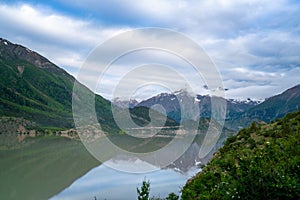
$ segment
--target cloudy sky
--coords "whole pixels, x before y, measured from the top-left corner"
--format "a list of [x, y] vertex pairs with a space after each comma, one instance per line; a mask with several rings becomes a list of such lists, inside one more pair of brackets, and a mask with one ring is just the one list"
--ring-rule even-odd
[[[43, 55], [59, 66], [65, 69], [70, 73], [77, 76], [86, 59], [94, 49], [108, 39], [121, 33], [137, 28], [152, 27], [165, 28], [182, 33], [199, 44], [205, 51], [215, 65], [220, 73], [224, 88], [228, 88], [226, 96], [232, 98], [249, 98], [262, 99], [279, 93], [299, 83], [300, 71], [300, 4], [298, 0], [278, 0], [274, 1], [252, 0], [230, 0], [205, 0], [201, 1], [195, 0], [141, 0], [137, 1], [131, 0], [123, 1], [112, 0], [108, 1], [86, 0], [55, 0], [43, 1], [31, 0], [27, 1], [4, 0], [0, 2], [0, 36], [12, 42], [21, 44]], [[104, 88], [114, 87], [112, 83], [120, 81], [117, 77], [125, 76], [127, 70], [122, 70], [128, 64], [128, 60], [118, 63], [118, 70], [111, 69], [103, 83]], [[130, 60], [134, 61], [138, 57], [145, 65], [150, 52], [140, 52], [140, 55], [132, 56]], [[160, 90], [147, 87], [142, 93], [154, 94]], [[107, 99], [112, 97], [109, 90], [99, 90]], [[202, 82], [191, 86], [203, 89]], [[161, 57], [164, 53], [157, 56], [157, 52], [153, 52], [154, 57]], [[182, 84], [182, 88], [186, 86]]]

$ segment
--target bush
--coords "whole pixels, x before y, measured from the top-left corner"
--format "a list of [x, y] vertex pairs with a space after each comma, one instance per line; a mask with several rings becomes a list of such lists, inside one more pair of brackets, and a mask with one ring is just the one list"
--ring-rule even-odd
[[[249, 128], [244, 129], [238, 133], [236, 140], [232, 143], [233, 139], [228, 140], [222, 149], [215, 155], [220, 155], [215, 157], [204, 167], [202, 172], [198, 174], [183, 187], [182, 194], [182, 200], [203, 199], [300, 199], [300, 142], [299, 137], [300, 127], [297, 125], [297, 129], [291, 128], [294, 121], [300, 116], [300, 111], [295, 114], [288, 115], [289, 119], [284, 118], [276, 121], [276, 123], [265, 126], [258, 126], [253, 123]], [[256, 134], [251, 135], [253, 130]]]
[[179, 200], [179, 196], [174, 193], [170, 193], [166, 199], [167, 200]]

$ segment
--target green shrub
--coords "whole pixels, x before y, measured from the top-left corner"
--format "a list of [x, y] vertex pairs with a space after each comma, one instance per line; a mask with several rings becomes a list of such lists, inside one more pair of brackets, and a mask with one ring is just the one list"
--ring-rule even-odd
[[275, 123], [264, 126], [258, 126], [254, 123], [248, 128], [241, 130], [238, 134], [235, 139], [230, 138], [211, 161], [203, 168], [202, 172], [198, 174], [183, 187], [182, 194], [182, 200], [203, 199], [300, 199], [300, 141], [299, 136], [300, 130], [300, 126], [291, 128], [294, 123], [295, 119], [299, 119], [300, 111], [291, 114], [284, 118], [276, 121]]

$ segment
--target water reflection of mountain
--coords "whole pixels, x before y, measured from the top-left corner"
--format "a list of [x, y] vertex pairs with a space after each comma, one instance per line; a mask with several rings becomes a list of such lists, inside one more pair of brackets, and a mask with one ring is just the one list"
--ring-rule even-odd
[[183, 173], [188, 172], [191, 168], [196, 167], [194, 166], [200, 167], [201, 162], [199, 157], [198, 155], [200, 150], [200, 146], [196, 143], [193, 143], [183, 155], [178, 159], [174, 162], [170, 164], [167, 168], [170, 168]]
[[136, 189], [145, 178], [151, 182], [151, 196], [161, 197], [165, 197], [172, 192], [179, 194], [182, 187], [190, 177], [194, 176], [200, 170], [196, 169], [192, 170], [187, 173], [180, 173], [171, 169], [157, 169], [156, 171], [145, 173], [125, 173], [108, 167], [106, 166], [112, 164], [125, 166], [125, 168], [130, 167], [135, 167], [144, 166], [145, 162], [135, 158], [120, 158], [112, 159], [99, 166], [94, 168], [78, 179], [62, 192], [49, 199], [54, 200], [59, 200], [70, 199], [74, 200], [93, 199], [93, 197], [97, 197], [97, 199], [114, 199], [131, 200], [137, 198]]
[[215, 151], [221, 147], [226, 138], [221, 137], [215, 146], [210, 153], [203, 158], [200, 158], [199, 155], [201, 145], [196, 142], [192, 143], [185, 153], [178, 159], [166, 167], [173, 169], [182, 173], [185, 173], [196, 167], [200, 169], [201, 165], [206, 165], [212, 157]]

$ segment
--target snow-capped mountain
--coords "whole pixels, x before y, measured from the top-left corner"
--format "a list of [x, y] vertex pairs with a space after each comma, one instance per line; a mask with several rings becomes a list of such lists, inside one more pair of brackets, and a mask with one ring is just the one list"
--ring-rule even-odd
[[[207, 118], [211, 117], [211, 96], [207, 95], [199, 95], [193, 96], [185, 90], [180, 90], [173, 93], [162, 93], [158, 95], [143, 101], [136, 105], [137, 107], [140, 106], [148, 107], [149, 108], [156, 104], [163, 106], [168, 116], [180, 123], [181, 117], [181, 106], [185, 105], [185, 109], [189, 109], [189, 105], [198, 105], [199, 107], [200, 115], [195, 117], [207, 117]], [[226, 118], [228, 119], [232, 118], [236, 116], [240, 113], [244, 112], [260, 103], [259, 101], [251, 100], [252, 99], [240, 100], [228, 99], [220, 98], [221, 100], [226, 101], [227, 107], [227, 114]], [[194, 109], [193, 106], [190, 106], [190, 109]], [[191, 114], [194, 110], [190, 110]], [[182, 119], [185, 120], [187, 119]]]
[[242, 104], [240, 103], [245, 104], [254, 105], [254, 106], [259, 104], [265, 101], [263, 100], [265, 99], [257, 99], [259, 100], [255, 99], [248, 98], [246, 99], [228, 99], [228, 101], [232, 101], [230, 102], [237, 104]]
[[112, 100], [112, 104], [113, 104], [121, 108], [132, 108], [136, 106], [139, 102], [138, 101], [134, 99], [130, 99], [129, 101], [125, 100], [120, 99], [122, 98], [117, 97], [113, 99]]
[[[211, 118], [212, 113], [211, 110], [211, 103], [213, 98], [226, 102], [226, 120], [225, 127], [235, 130], [245, 127], [253, 121], [261, 121], [270, 122], [270, 121], [283, 116], [290, 112], [300, 109], [300, 85], [298, 85], [285, 91], [281, 94], [263, 100], [243, 99], [227, 99], [219, 97], [212, 97], [208, 95], [199, 95], [194, 96], [185, 90], [180, 90], [173, 93], [162, 93], [152, 97], [139, 103], [133, 102], [129, 105], [136, 107], [146, 107], [155, 109], [159, 112], [162, 112], [162, 108], [163, 106], [165, 112], [169, 118], [171, 118], [180, 123], [181, 121], [190, 120], [194, 120], [202, 117], [207, 118]], [[195, 106], [198, 106], [199, 111], [195, 116]], [[186, 115], [182, 115], [182, 110], [185, 110]], [[160, 107], [155, 107], [158, 103], [161, 107]]]

